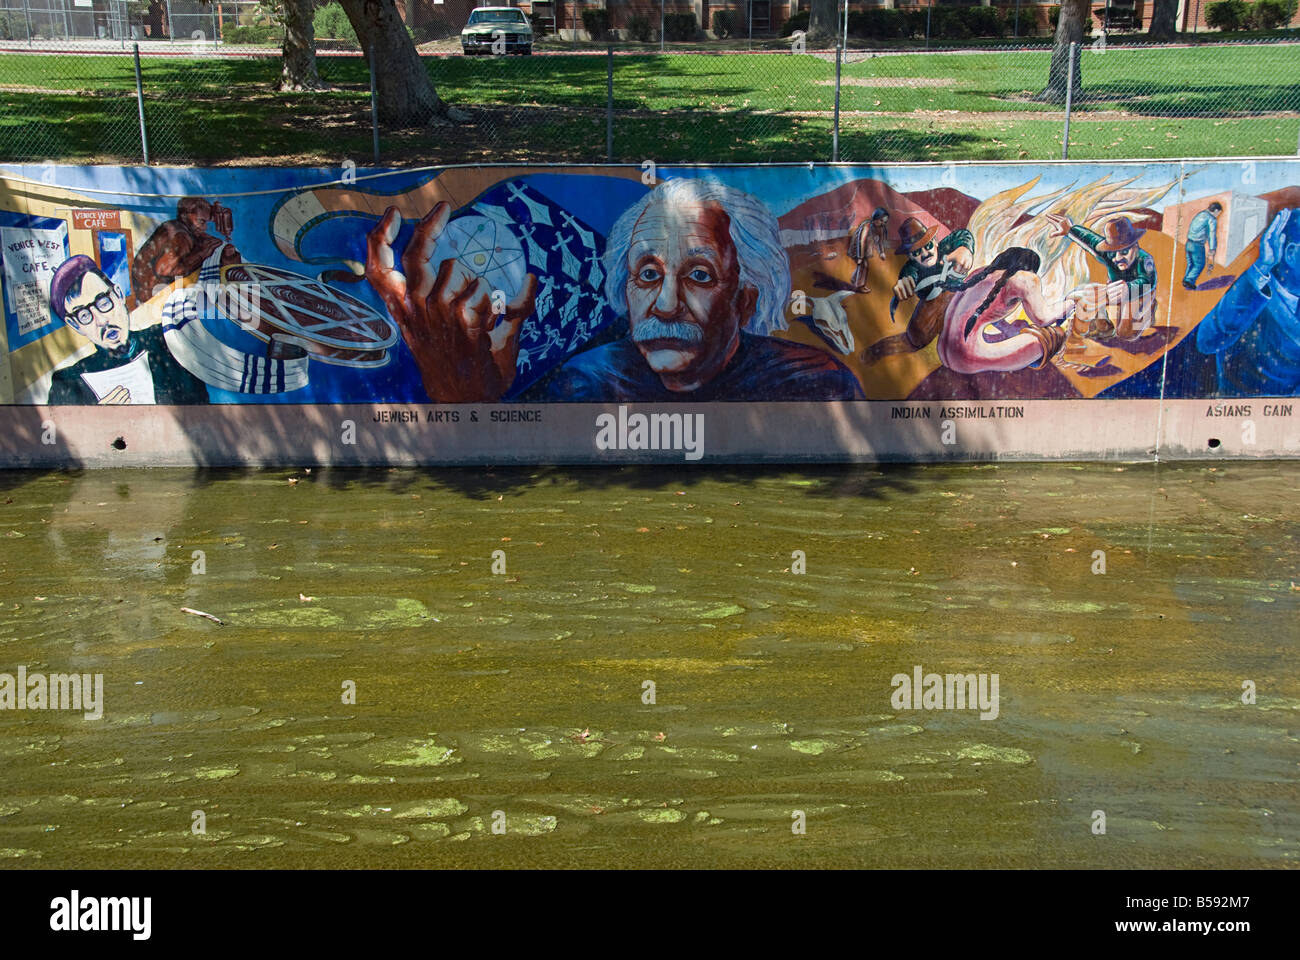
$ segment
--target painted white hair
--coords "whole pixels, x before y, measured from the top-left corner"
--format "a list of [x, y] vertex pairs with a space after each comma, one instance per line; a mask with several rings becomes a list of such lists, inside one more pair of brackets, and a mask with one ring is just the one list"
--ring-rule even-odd
[[758, 294], [754, 313], [744, 328], [748, 332], [764, 336], [788, 328], [784, 315], [791, 289], [789, 262], [781, 243], [777, 220], [763, 203], [754, 196], [710, 179], [679, 178], [664, 181], [621, 215], [608, 235], [604, 258], [606, 300], [617, 309], [627, 312], [626, 288], [629, 278], [628, 255], [635, 224], [651, 204], [662, 203], [670, 207], [680, 203], [716, 204], [726, 213], [730, 221], [729, 234], [736, 251], [741, 286], [753, 287]]

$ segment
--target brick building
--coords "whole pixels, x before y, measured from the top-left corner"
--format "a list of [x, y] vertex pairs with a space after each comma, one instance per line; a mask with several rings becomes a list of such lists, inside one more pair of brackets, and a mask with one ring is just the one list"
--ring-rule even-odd
[[[661, 9], [667, 13], [694, 13], [702, 29], [710, 30], [713, 12], [722, 9], [733, 11], [737, 36], [748, 35], [751, 15], [754, 36], [776, 35], [789, 17], [808, 8], [808, 0], [662, 0], [582, 0], [497, 0], [491, 4], [478, 0], [396, 0], [407, 23], [427, 33], [423, 40], [457, 36], [475, 6], [506, 5], [519, 7], [545, 31], [559, 30], [566, 36], [587, 38], [582, 26], [582, 10], [600, 8], [609, 10], [612, 27], [625, 39], [630, 18], [640, 15], [650, 22], [654, 38], [658, 36]], [[1093, 33], [1099, 32], [1103, 20], [1109, 15], [1111, 31], [1145, 31], [1149, 26], [1153, 0], [1099, 0], [1093, 3]], [[1044, 34], [1051, 32], [1050, 12], [1058, 3], [1020, 0], [1021, 35]], [[1205, 31], [1208, 6], [1214, 0], [1180, 0], [1177, 21], [1179, 29]], [[920, 0], [849, 0], [849, 10], [883, 9], [924, 9], [927, 3]], [[935, 6], [993, 5], [1008, 11], [1017, 8], [1016, 0], [936, 0]], [[1292, 20], [1292, 26], [1300, 26], [1300, 10]]]
[[[626, 37], [628, 21], [637, 14], [648, 20], [657, 39], [662, 5], [657, 0], [505, 0], [488, 3], [479, 0], [449, 0], [436, 4], [431, 0], [397, 0], [398, 8], [407, 23], [417, 30], [425, 30], [429, 39], [456, 36], [465, 24], [471, 10], [479, 6], [516, 6], [529, 15], [536, 30], [539, 26], [547, 33], [557, 30], [570, 37], [575, 29], [581, 39], [586, 37], [582, 24], [582, 11], [586, 9], [606, 9], [610, 12], [612, 27]], [[754, 36], [777, 34], [792, 12], [800, 8], [800, 0], [729, 0], [664, 0], [662, 11], [668, 13], [694, 13], [698, 23], [708, 27], [714, 10], [725, 9], [734, 11], [738, 34], [747, 35], [752, 6]], [[808, 0], [803, 0], [802, 7], [806, 9]]]
[[[421, 42], [458, 36], [468, 19], [470, 13], [475, 7], [489, 5], [475, 0], [446, 0], [436, 4], [430, 0], [396, 0], [397, 7], [404, 20], [417, 34], [417, 40]], [[517, 6], [504, 1], [498, 5]]]
[[726, 9], [733, 12], [738, 35], [747, 35], [749, 28], [749, 19], [752, 11], [754, 36], [778, 34], [782, 26], [798, 6], [798, 0], [754, 0], [750, 3], [740, 0], [667, 0], [662, 4], [656, 0], [604, 0], [600, 2], [582, 2], [578, 0], [554, 0], [548, 3], [537, 0], [521, 0], [516, 4], [533, 16], [554, 17], [557, 30], [582, 32], [582, 9], [605, 8], [610, 14], [612, 28], [625, 37], [629, 19], [639, 15], [650, 22], [654, 35], [658, 35], [661, 11], [668, 14], [694, 13], [698, 24], [707, 29], [711, 26], [713, 11]]

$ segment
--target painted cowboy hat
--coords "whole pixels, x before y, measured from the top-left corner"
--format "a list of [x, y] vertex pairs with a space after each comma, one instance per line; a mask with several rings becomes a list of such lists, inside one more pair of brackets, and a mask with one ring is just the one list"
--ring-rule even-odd
[[905, 254], [915, 248], [923, 246], [933, 238], [938, 229], [938, 224], [934, 225], [927, 229], [916, 217], [908, 217], [901, 224], [899, 230], [900, 244], [896, 250], [897, 254]]
[[1126, 218], [1120, 217], [1106, 223], [1104, 229], [1104, 240], [1098, 244], [1096, 249], [1100, 252], [1117, 252], [1136, 245], [1146, 231], [1142, 229], [1135, 228], [1133, 222]]

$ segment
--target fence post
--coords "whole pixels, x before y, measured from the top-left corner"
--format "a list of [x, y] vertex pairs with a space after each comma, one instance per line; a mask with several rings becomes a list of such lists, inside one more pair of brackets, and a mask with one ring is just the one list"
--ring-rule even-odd
[[664, 35], [665, 19], [665, 0], [661, 0], [660, 6], [661, 6], [660, 42], [661, 55], [664, 51], [664, 45], [665, 39]]
[[838, 37], [836, 43], [836, 65], [834, 103], [833, 136], [832, 145], [832, 162], [838, 162], [839, 145], [840, 106], [841, 84], [841, 66], [842, 52]]
[[1068, 56], [1067, 85], [1065, 107], [1062, 159], [1068, 159], [1069, 132], [1072, 106], [1073, 84], [1075, 73], [1075, 57], [1078, 44], [1073, 41], [1069, 47]]
[[24, 0], [23, 5], [24, 9], [27, 40], [29, 47], [32, 45], [32, 37], [29, 6], [28, 0]]
[[169, 42], [174, 41], [174, 23], [170, 4], [170, 0], [165, 0], [165, 5], [167, 20], [167, 32]]
[[140, 62], [139, 43], [134, 43], [134, 67], [138, 114], [140, 134], [144, 165], [150, 165], [149, 152], [143, 100], [141, 66]]
[[370, 94], [373, 148], [373, 158], [376, 165], [380, 162], [380, 146], [377, 107], [377, 94], [374, 67], [374, 49], [373, 38], [368, 45], [368, 58], [367, 62], [370, 79]]
[[613, 68], [614, 58], [614, 48], [611, 42], [607, 49], [607, 98], [606, 121], [606, 163], [613, 163], [614, 119], [614, 72]]

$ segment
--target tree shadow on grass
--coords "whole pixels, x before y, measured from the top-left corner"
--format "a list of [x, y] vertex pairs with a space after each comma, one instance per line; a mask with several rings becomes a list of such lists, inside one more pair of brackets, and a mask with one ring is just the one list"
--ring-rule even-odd
[[793, 162], [830, 160], [832, 151], [831, 117], [827, 115], [808, 116], [790, 113], [773, 113], [748, 110], [722, 111], [683, 110], [666, 112], [622, 112], [615, 115], [615, 158], [631, 161], [653, 158], [657, 162]]
[[[613, 161], [634, 163], [650, 157], [657, 162], [793, 162], [830, 160], [831, 150], [830, 118], [742, 111], [661, 111], [615, 111]], [[383, 145], [385, 163], [554, 162], [603, 162], [606, 157], [606, 114], [604, 109], [546, 106], [470, 107], [468, 123], [386, 133]]]
[[522, 57], [426, 58], [424, 62], [440, 97], [450, 103], [469, 109], [482, 104], [554, 105], [559, 106], [604, 106], [606, 102], [606, 64], [604, 58], [587, 56], [560, 57]]
[[[229, 95], [236, 90], [271, 90], [281, 74], [282, 64], [278, 56], [239, 59], [219, 58], [151, 58], [142, 61], [142, 82], [146, 95], [156, 95], [204, 92]], [[317, 58], [318, 74], [329, 84], [369, 92], [369, 73], [365, 60], [358, 58]], [[132, 88], [134, 83], [132, 62], [128, 58]]]
[[1095, 84], [1085, 83], [1083, 97], [1076, 103], [1080, 109], [1121, 109], [1129, 113], [1149, 117], [1195, 117], [1214, 118], [1269, 115], [1278, 113], [1300, 111], [1300, 77], [1295, 84], [1248, 85], [1228, 84], [1207, 84], [1195, 86], [1154, 83], [1148, 79], [1138, 80], [1131, 84], [1114, 82]]
[[[1118, 111], [1144, 117], [1177, 119], [1192, 118], [1225, 118], [1275, 115], [1300, 111], [1300, 77], [1294, 85], [1283, 84], [1249, 85], [1224, 83], [1189, 86], [1181, 83], [1163, 83], [1145, 77], [1131, 81], [1089, 82], [1085, 75], [1082, 93], [1072, 101], [1072, 108], [1082, 112], [1093, 110]], [[987, 96], [991, 104], [1002, 105], [1006, 112], [1038, 111], [1059, 113], [1064, 107], [1064, 103], [1046, 103], [1032, 99], [1035, 94], [1012, 96], [996, 91], [979, 91], [980, 95]], [[1004, 112], [1000, 109], [989, 112]]]
[[895, 120], [882, 123], [875, 120], [870, 128], [857, 126], [850, 122], [841, 122], [839, 159], [851, 162], [867, 162], [966, 159], [1002, 159], [1007, 157], [1010, 148], [1005, 144], [993, 144], [985, 134], [941, 128], [917, 130], [914, 125], [903, 127], [902, 121]]
[[340, 156], [370, 156], [372, 136], [368, 101], [362, 97], [337, 95], [321, 97], [264, 94], [257, 98], [245, 98], [228, 110], [220, 100], [193, 100], [180, 104], [146, 104], [152, 155], [159, 160], [206, 162], [292, 156], [302, 158], [336, 158]]
[[[669, 56], [618, 56], [614, 61], [615, 108], [653, 109], [667, 101], [674, 107], [697, 107], [711, 111], [743, 107], [748, 100], [750, 109], [783, 108], [789, 95], [796, 94], [801, 108], [832, 109], [833, 89], [817, 85], [815, 81], [833, 75], [825, 64], [769, 57], [740, 60], [714, 57]], [[541, 58], [496, 57], [474, 58], [426, 58], [426, 66], [441, 97], [466, 109], [481, 104], [605, 106], [607, 99], [607, 60], [599, 56], [554, 56]], [[716, 69], [702, 68], [701, 64], [718, 64]]]
[[137, 108], [134, 96], [125, 93], [90, 97], [71, 95], [19, 94], [9, 93], [0, 100], [0, 154], [5, 160], [42, 162], [103, 157], [120, 158], [126, 162], [139, 162], [141, 155]]

